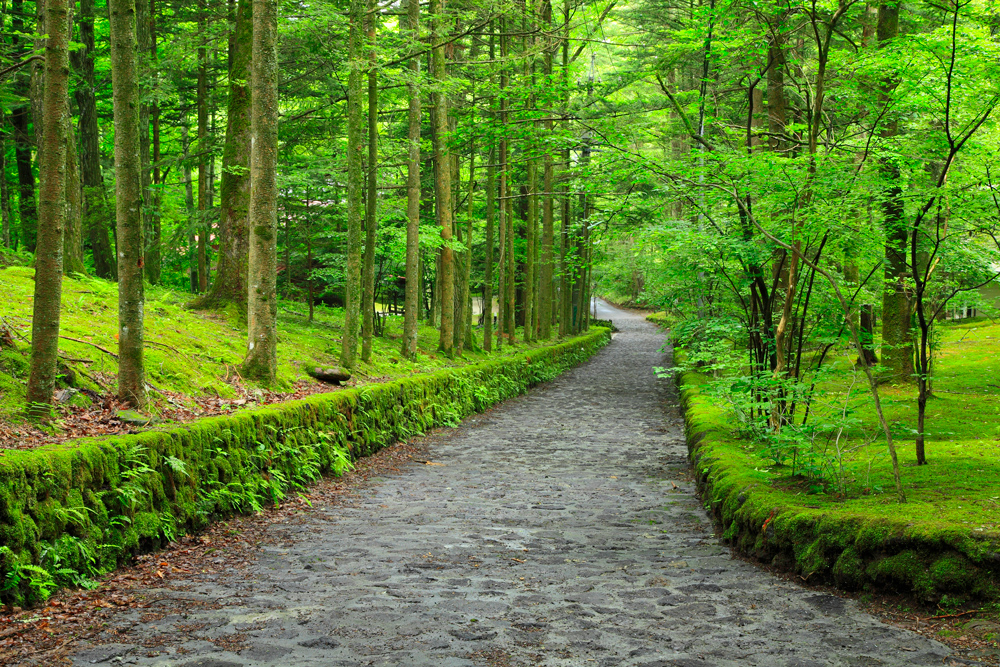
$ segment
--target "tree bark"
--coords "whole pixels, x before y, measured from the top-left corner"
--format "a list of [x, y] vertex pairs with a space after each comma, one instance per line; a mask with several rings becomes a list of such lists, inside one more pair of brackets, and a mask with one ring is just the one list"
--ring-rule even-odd
[[253, 0], [253, 18], [251, 130], [251, 182], [249, 216], [251, 235], [249, 262], [248, 333], [248, 352], [242, 366], [244, 375], [269, 385], [276, 381], [277, 309], [276, 270], [277, 260], [277, 182], [276, 175], [278, 140], [277, 0]]
[[[905, 258], [908, 236], [904, 215], [903, 193], [899, 184], [900, 172], [898, 165], [890, 158], [881, 160], [880, 167], [883, 179], [888, 182], [882, 204], [886, 237], [884, 278], [886, 285], [883, 293], [882, 316], [882, 364], [885, 369], [884, 381], [911, 383], [915, 372], [913, 358], [913, 339], [911, 329], [912, 307], [910, 298], [906, 291], [906, 279], [910, 272]], [[899, 6], [883, 4], [878, 9], [877, 38], [880, 49], [898, 35]], [[881, 138], [890, 140], [899, 133], [896, 120], [890, 120], [882, 127]], [[882, 84], [881, 101], [886, 104], [893, 85], [891, 81], [887, 81]]]
[[86, 274], [83, 256], [82, 221], [82, 196], [79, 173], [75, 134], [73, 128], [71, 115], [67, 113], [64, 136], [66, 145], [65, 154], [66, 221], [64, 227], [64, 246], [63, 271], [65, 275], [78, 274]]
[[224, 146], [220, 194], [219, 251], [214, 280], [208, 293], [190, 304], [195, 308], [222, 308], [231, 303], [236, 304], [241, 312], [245, 312], [248, 301], [247, 289], [249, 244], [248, 212], [250, 192], [251, 114], [250, 66], [253, 41], [253, 0], [239, 0], [233, 37], [231, 41], [230, 80], [227, 116], [227, 128]]
[[153, 237], [152, 228], [152, 202], [150, 114], [148, 82], [151, 72], [151, 34], [150, 25], [151, 17], [150, 0], [136, 0], [136, 33], [138, 45], [138, 62], [140, 87], [139, 126], [139, 146], [143, 200], [142, 212], [144, 247], [144, 274], [151, 283], [149, 271]]
[[63, 235], [66, 213], [66, 131], [69, 126], [68, 86], [69, 82], [68, 48], [70, 35], [70, 8], [68, 0], [49, 0], [46, 8], [49, 36], [45, 49], [45, 63], [41, 119], [43, 124], [40, 157], [40, 215], [35, 263], [31, 358], [26, 399], [30, 413], [40, 416], [47, 414], [55, 384], [57, 368], [61, 294]]
[[[18, 199], [19, 223], [17, 233], [19, 245], [29, 250], [33, 249], [37, 232], [37, 209], [35, 201], [35, 183], [32, 165], [32, 141], [28, 132], [30, 103], [14, 108], [11, 112], [11, 124], [14, 132], [15, 156], [18, 178]], [[20, 43], [20, 33], [24, 32], [23, 10], [23, 0], [14, 0], [12, 4], [11, 24], [13, 33], [12, 45], [15, 49]], [[29, 95], [30, 79], [30, 72], [19, 72], [14, 75], [13, 91], [19, 95]]]
[[2, 226], [0, 230], [0, 242], [4, 248], [11, 248], [11, 215], [9, 189], [6, 173], [6, 160], [7, 140], [6, 119], [0, 113], [0, 222]]
[[[553, 317], [553, 278], [554, 208], [553, 187], [554, 165], [551, 152], [547, 149], [544, 156], [543, 169], [543, 193], [541, 251], [539, 277], [539, 339], [548, 340], [551, 336], [551, 328]], [[546, 48], [544, 58], [544, 72], [546, 81], [552, 81], [552, 48]], [[542, 7], [542, 17], [547, 29], [551, 32], [552, 16], [551, 0], [545, 0]], [[553, 131], [552, 110], [549, 109], [544, 122], [544, 131], [549, 137]]]
[[119, 361], [118, 398], [138, 409], [146, 405], [143, 348], [144, 325], [143, 320], [144, 289], [143, 272], [142, 181], [141, 176], [139, 110], [140, 98], [135, 27], [135, 0], [110, 0], [111, 48], [115, 142], [115, 181], [119, 291]]
[[98, 123], [95, 90], [95, 44], [94, 27], [95, 13], [94, 0], [80, 0], [79, 35], [82, 47], [70, 54], [80, 80], [74, 91], [79, 111], [78, 127], [80, 136], [79, 164], [83, 193], [82, 213], [84, 230], [90, 243], [96, 276], [107, 279], [117, 280], [117, 266], [109, 232], [111, 212], [101, 172]]
[[[161, 180], [164, 174], [160, 166], [161, 155], [160, 148], [160, 108], [155, 96], [150, 103], [150, 112], [152, 128], [152, 192], [150, 204], [150, 230], [147, 242], [146, 272], [150, 283], [155, 285], [160, 283], [162, 271], [162, 233], [161, 210], [163, 191]], [[159, 78], [156, 30], [156, 11], [155, 0], [150, 0], [150, 66], [156, 77]]]
[[[407, 180], [407, 227], [406, 274], [404, 317], [404, 332], [402, 346], [402, 355], [409, 359], [415, 358], [417, 350], [417, 327], [419, 316], [420, 284], [419, 265], [420, 167], [420, 102], [419, 69], [420, 57], [411, 57], [408, 63], [409, 71], [408, 91], [409, 97]], [[419, 38], [419, 0], [408, 0], [405, 32], [415, 44]]]
[[450, 358], [453, 354], [454, 340], [454, 299], [455, 277], [454, 253], [450, 245], [453, 235], [452, 200], [449, 152], [447, 146], [448, 122], [447, 99], [443, 87], [446, 77], [444, 46], [440, 42], [443, 34], [444, 20], [444, 0], [431, 0], [430, 11], [432, 18], [432, 49], [433, 77], [439, 88], [433, 93], [437, 139], [435, 150], [435, 159], [438, 165], [438, 180], [436, 209], [442, 242], [441, 253], [440, 298], [441, 318], [439, 350]]
[[198, 290], [201, 294], [208, 291], [208, 267], [207, 250], [209, 181], [208, 164], [208, 89], [207, 24], [206, 0], [198, 0], [198, 20], [199, 46], [197, 52], [199, 66], [197, 74], [198, 162], [198, 196], [197, 259]]
[[369, 0], [368, 25], [368, 41], [371, 49], [369, 69], [367, 75], [368, 118], [367, 131], [368, 154], [365, 223], [365, 247], [362, 271], [363, 285], [362, 306], [362, 346], [361, 359], [365, 362], [370, 361], [374, 325], [375, 263], [375, 249], [377, 225], [377, 195], [378, 129], [377, 121], [378, 107], [378, 92], [374, 45], [377, 19], [374, 0]]
[[347, 167], [348, 171], [347, 214], [348, 229], [345, 304], [345, 326], [342, 338], [341, 366], [350, 369], [354, 368], [357, 356], [357, 347], [361, 324], [360, 318], [361, 298], [361, 231], [364, 213], [362, 155], [363, 146], [362, 129], [362, 69], [366, 67], [362, 41], [365, 8], [362, 0], [351, 0], [349, 14], [349, 42], [348, 49], [349, 65], [347, 111]]

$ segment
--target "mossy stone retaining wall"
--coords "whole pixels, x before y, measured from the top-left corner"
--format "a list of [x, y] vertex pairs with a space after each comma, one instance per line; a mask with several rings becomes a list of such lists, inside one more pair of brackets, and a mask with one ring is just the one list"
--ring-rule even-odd
[[276, 502], [325, 473], [338, 474], [350, 459], [368, 455], [389, 444], [439, 426], [457, 424], [461, 418], [519, 394], [585, 360], [610, 340], [610, 331], [596, 327], [584, 335], [556, 345], [530, 350], [516, 356], [355, 389], [317, 395], [287, 403], [130, 435], [82, 439], [24, 451], [4, 450], [0, 455], [0, 600], [15, 604], [40, 602], [54, 586], [81, 581], [85, 575], [109, 570], [138, 551], [153, 549], [185, 532], [198, 529], [219, 516], [259, 508], [262, 503]]
[[704, 503], [724, 529], [723, 536], [743, 554], [792, 572], [811, 583], [830, 583], [846, 590], [875, 590], [899, 592], [930, 602], [938, 602], [946, 595], [955, 600], [1000, 600], [1000, 544], [995, 536], [977, 535], [964, 526], [936, 521], [932, 515], [920, 523], [866, 515], [846, 509], [834, 512], [806, 507], [788, 494], [761, 483], [743, 451], [744, 442], [738, 440], [708, 397], [699, 394], [697, 373], [678, 374], [690, 456]]

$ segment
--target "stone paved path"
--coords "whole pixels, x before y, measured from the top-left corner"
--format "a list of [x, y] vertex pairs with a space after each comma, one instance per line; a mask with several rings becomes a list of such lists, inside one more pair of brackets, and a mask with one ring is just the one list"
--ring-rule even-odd
[[[712, 536], [712, 527], [684, 475], [686, 450], [671, 382], [654, 378], [650, 367], [664, 364], [661, 333], [636, 315], [605, 309], [622, 330], [610, 346], [585, 365], [530, 393], [436, 437], [428, 455], [437, 465], [417, 465], [366, 490], [357, 506], [310, 513], [291, 546], [264, 549], [248, 578], [226, 583], [192, 579], [188, 591], [159, 593], [217, 603], [218, 608], [147, 620], [125, 617], [117, 643], [84, 647], [75, 655], [76, 665], [93, 663], [225, 667], [240, 665], [372, 665], [457, 667], [477, 665], [650, 667], [769, 666], [785, 667], [941, 665], [950, 653], [943, 645], [886, 625], [856, 609], [855, 603], [801, 588], [736, 559]], [[152, 637], [163, 643], [154, 650], [137, 645]]]

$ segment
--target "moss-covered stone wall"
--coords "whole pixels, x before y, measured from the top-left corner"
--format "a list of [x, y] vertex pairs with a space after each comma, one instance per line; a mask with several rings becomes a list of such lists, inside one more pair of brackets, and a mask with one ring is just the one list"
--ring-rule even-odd
[[136, 552], [152, 549], [221, 515], [255, 510], [263, 504], [275, 503], [323, 474], [339, 474], [353, 459], [371, 454], [389, 444], [439, 426], [454, 425], [464, 417], [519, 394], [585, 360], [610, 340], [609, 330], [598, 327], [575, 339], [512, 357], [376, 385], [313, 396], [283, 404], [124, 436], [84, 439], [23, 451], [0, 451], [0, 600], [15, 604], [38, 602], [58, 585], [86, 582], [86, 575], [109, 570]]
[[878, 590], [900, 592], [928, 602], [938, 602], [945, 596], [957, 601], [1000, 600], [1000, 545], [994, 536], [974, 534], [967, 526], [938, 521], [932, 512], [924, 521], [902, 520], [847, 510], [810, 509], [806, 500], [762, 483], [745, 457], [744, 442], [737, 439], [709, 398], [699, 393], [700, 378], [695, 372], [678, 375], [690, 457], [705, 506], [722, 526], [724, 538], [745, 555], [795, 573], [810, 583], [830, 583], [846, 590]]

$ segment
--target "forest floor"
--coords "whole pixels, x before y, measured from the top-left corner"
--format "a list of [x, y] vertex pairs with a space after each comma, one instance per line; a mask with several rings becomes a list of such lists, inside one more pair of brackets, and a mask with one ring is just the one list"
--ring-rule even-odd
[[7, 616], [11, 636], [0, 639], [0, 664], [117, 664], [230, 667], [262, 665], [376, 665], [613, 667], [774, 665], [778, 667], [946, 665], [991, 664], [987, 656], [973, 656], [871, 616], [856, 601], [779, 577], [733, 556], [716, 535], [693, 484], [675, 389], [670, 379], [657, 379], [649, 369], [667, 364], [659, 332], [634, 314], [604, 311], [621, 330], [610, 345], [585, 364], [454, 429], [439, 430], [415, 442], [390, 448], [372, 459], [387, 462], [351, 493], [337, 495], [329, 487], [350, 484], [351, 477], [319, 484], [304, 503], [218, 528], [142, 560], [134, 570], [110, 575], [107, 592], [59, 593], [48, 607]]
[[[237, 369], [245, 354], [246, 325], [234, 309], [220, 312], [190, 310], [185, 307], [195, 296], [165, 288], [147, 287], [145, 309], [145, 360], [150, 400], [148, 415], [158, 422], [181, 422], [340, 389], [311, 379], [303, 369], [308, 365], [338, 365], [344, 309], [318, 306], [310, 323], [306, 305], [292, 301], [279, 301], [278, 385], [268, 390], [242, 380]], [[24, 419], [24, 407], [33, 296], [33, 268], [0, 265], [0, 437], [0, 449], [30, 448], [75, 437], [132, 432], [142, 428], [120, 419], [122, 407], [115, 398], [117, 363], [117, 284], [96, 278], [76, 277], [63, 279], [60, 355], [64, 373], [73, 377], [57, 394], [57, 418], [44, 427]], [[403, 317], [388, 316], [383, 337], [374, 337], [371, 363], [359, 363], [347, 386], [379, 382], [521, 352], [527, 347], [521, 343], [490, 355], [470, 350], [457, 360], [438, 355], [438, 330], [422, 324], [418, 332], [418, 358], [410, 362], [400, 355]]]

